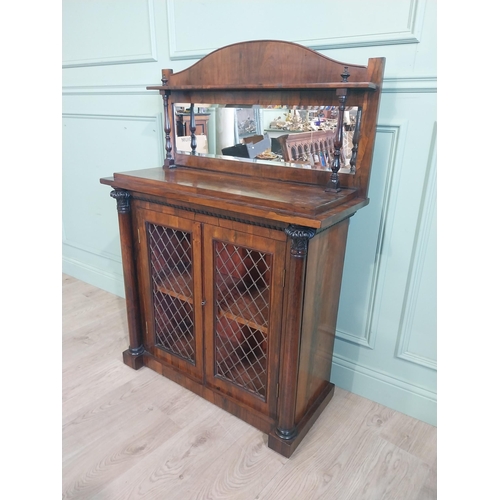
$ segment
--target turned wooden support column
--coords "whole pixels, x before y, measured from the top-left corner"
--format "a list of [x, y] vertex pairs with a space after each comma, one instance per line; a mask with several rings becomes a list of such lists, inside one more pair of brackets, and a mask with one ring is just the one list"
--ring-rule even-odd
[[340, 168], [340, 164], [341, 150], [343, 146], [343, 139], [344, 117], [345, 105], [347, 94], [347, 89], [338, 89], [337, 94], [340, 104], [339, 108], [334, 138], [334, 147], [333, 160], [331, 166], [332, 174], [326, 189], [326, 191], [331, 191], [336, 192], [340, 191], [340, 182], [338, 172]]
[[278, 403], [278, 423], [275, 435], [284, 440], [291, 440], [297, 436], [297, 431], [295, 423], [295, 415], [299, 358], [304, 280], [308, 242], [315, 234], [316, 229], [292, 225], [285, 229], [285, 233], [291, 238], [291, 248], [290, 263], [287, 273], [287, 313], [284, 319], [285, 325], [282, 341], [282, 354], [280, 380], [280, 387], [284, 388], [280, 391]]
[[190, 146], [191, 144], [191, 154], [196, 154], [197, 143], [196, 136], [196, 125], [195, 120], [194, 105], [195, 104], [191, 103], [190, 112], [190, 123], [191, 141]]
[[[340, 168], [340, 163], [341, 151], [343, 147], [343, 140], [344, 118], [345, 107], [347, 96], [347, 89], [339, 88], [336, 92], [339, 102], [339, 107], [334, 138], [334, 147], [333, 160], [331, 166], [332, 173], [326, 189], [327, 192], [336, 192], [340, 191], [340, 181], [338, 173]], [[342, 81], [347, 83], [350, 75], [348, 71], [348, 67], [344, 67], [344, 71], [341, 75]]]
[[130, 346], [123, 354], [124, 363], [133, 368], [137, 369], [144, 365], [142, 355], [144, 351], [142, 340], [140, 314], [139, 301], [137, 289], [135, 264], [132, 229], [132, 224], [130, 200], [131, 196], [129, 192], [125, 190], [118, 189], [113, 191], [109, 194], [117, 201], [117, 207], [119, 224], [125, 291], [125, 296], [127, 308], [127, 316]]
[[350, 171], [353, 175], [356, 171], [356, 166], [359, 143], [362, 112], [362, 108], [358, 107], [354, 132], [352, 140], [352, 145], [353, 143], [350, 162]]
[[[169, 110], [169, 99], [170, 91], [162, 90], [161, 92], [163, 100], [164, 114], [165, 147], [166, 153], [164, 163], [164, 168], [175, 168], [175, 161], [172, 155], [171, 128], [171, 122]], [[168, 79], [173, 70], [162, 70], [162, 86], [167, 86]]]

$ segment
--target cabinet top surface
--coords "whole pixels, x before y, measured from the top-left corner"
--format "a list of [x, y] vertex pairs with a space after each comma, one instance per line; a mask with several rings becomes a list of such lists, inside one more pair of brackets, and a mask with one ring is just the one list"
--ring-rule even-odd
[[[332, 212], [339, 212], [345, 204], [356, 200], [356, 190], [344, 189], [337, 193], [325, 192], [324, 186], [312, 185], [249, 177], [243, 175], [214, 172], [182, 167], [167, 170], [160, 167], [119, 173], [115, 173], [113, 179], [101, 179], [102, 183], [140, 193], [193, 203], [199, 203], [223, 209], [291, 222], [293, 218], [310, 220], [310, 225], [319, 227], [321, 221]], [[357, 198], [357, 203], [364, 201]]]

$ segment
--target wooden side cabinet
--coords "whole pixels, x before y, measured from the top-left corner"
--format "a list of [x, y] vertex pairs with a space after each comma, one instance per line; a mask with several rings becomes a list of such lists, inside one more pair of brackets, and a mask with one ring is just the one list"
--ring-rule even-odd
[[[112, 193], [119, 201], [119, 213], [131, 220], [131, 245], [127, 243], [122, 230], [122, 251], [131, 246], [128, 261], [124, 259], [124, 270], [139, 304], [130, 304], [128, 309], [136, 316], [128, 322], [139, 326], [135, 344], [124, 352], [124, 362], [136, 369], [145, 365], [168, 377], [270, 434], [269, 445], [285, 456], [291, 454], [333, 394], [334, 386], [329, 380], [348, 223], [348, 218], [317, 235], [314, 229], [296, 226], [272, 227], [268, 224], [244, 220], [245, 214], [233, 221], [199, 211], [195, 204], [182, 209], [169, 207], [167, 203], [146, 201], [142, 195], [118, 189]], [[124, 197], [129, 198], [128, 212], [124, 212], [120, 205]]]
[[[382, 58], [370, 60], [368, 66], [346, 66], [290, 42], [257, 41], [231, 45], [206, 56], [191, 68], [175, 74], [170, 70], [162, 70], [162, 86], [156, 87], [163, 99], [166, 152], [164, 166], [114, 174], [100, 181], [113, 188], [111, 195], [117, 201], [130, 344], [123, 354], [124, 363], [133, 368], [149, 367], [268, 434], [268, 447], [289, 458], [333, 396], [334, 390], [330, 377], [342, 276], [350, 217], [369, 203], [367, 196], [384, 62]], [[342, 124], [345, 102], [358, 108], [357, 132], [354, 136], [350, 174], [339, 173], [343, 126], [337, 126], [334, 137], [317, 152], [327, 162], [326, 166], [218, 156], [198, 153], [193, 139], [190, 152], [175, 151], [170, 138], [176, 102], [204, 103], [266, 107], [273, 104], [307, 109], [331, 104], [337, 99], [338, 123]]]

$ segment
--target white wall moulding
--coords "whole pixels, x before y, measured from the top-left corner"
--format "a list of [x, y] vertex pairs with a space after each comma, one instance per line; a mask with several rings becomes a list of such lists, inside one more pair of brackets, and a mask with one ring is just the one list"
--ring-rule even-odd
[[155, 127], [151, 130], [155, 134], [157, 146], [157, 162], [153, 166], [161, 165], [163, 164], [164, 156], [164, 141], [162, 117], [161, 111], [157, 115], [148, 115], [144, 116], [140, 115], [122, 115], [100, 114], [68, 113], [63, 113], [62, 115], [63, 119], [94, 120], [113, 120], [127, 122], [127, 121], [134, 122], [150, 122]]
[[156, 81], [156, 83], [124, 85], [99, 85], [77, 86], [62, 86], [62, 95], [73, 95], [75, 96], [82, 95], [145, 95], [157, 97], [158, 96], [151, 91], [146, 89], [147, 86], [153, 86], [158, 84]]
[[[313, 8], [304, 8], [304, 2], [297, 0], [278, 0], [262, 3], [262, 15], [259, 22], [246, 22], [244, 13], [249, 4], [241, 0], [221, 0], [217, 2], [217, 9], [213, 9], [213, 3], [202, 0], [194, 0], [187, 2], [180, 0], [167, 0], [167, 17], [171, 59], [197, 59], [220, 47], [244, 40], [261, 39], [276, 39], [287, 40], [301, 44], [316, 50], [401, 44], [418, 43], [421, 37], [426, 0], [401, 0], [390, 3], [390, 15], [381, 15], [381, 3], [364, 0], [353, 0], [346, 2], [339, 0], [316, 0]], [[221, 10], [225, 13], [226, 19], [232, 21], [224, 23], [224, 29], [211, 31], [209, 36], [202, 35], [219, 23]], [[318, 12], [335, 12], [335, 18], [325, 22], [318, 22]], [[300, 15], [300, 19], [284, 19], [284, 13], [291, 12], [294, 8]], [[280, 19], [284, 22], [272, 22], [273, 19]], [[340, 19], [350, 20], [343, 24]], [[197, 32], [198, 36], [193, 38], [192, 34]]]
[[415, 240], [402, 310], [397, 346], [396, 357], [436, 370], [437, 368], [437, 358], [435, 333], [437, 329], [437, 320], [435, 312], [431, 306], [437, 302], [436, 279], [436, 144], [436, 125], [435, 125], [430, 149], [429, 162], [427, 166], [419, 218], [415, 233]]
[[383, 82], [382, 93], [433, 93], [437, 92], [437, 78], [432, 76], [426, 77], [411, 77], [385, 78]]
[[387, 125], [379, 124], [377, 128], [377, 133], [372, 178], [370, 186], [370, 205], [366, 210], [361, 212], [352, 220], [348, 240], [336, 338], [374, 350], [376, 317], [378, 313], [378, 291], [382, 285], [380, 281], [384, 239], [387, 235], [386, 222], [391, 198], [397, 189], [394, 185], [394, 173], [401, 158], [397, 155], [403, 151], [400, 142], [406, 137], [406, 124]]
[[157, 61], [157, 54], [153, 0], [121, 0], [117, 2], [84, 2], [76, 0], [65, 0], [62, 5], [62, 29], [64, 42], [63, 47], [63, 68], [67, 68]]
[[63, 113], [62, 135], [63, 139], [62, 201], [64, 234], [63, 241], [64, 271], [73, 276], [117, 294], [124, 288], [116, 286], [122, 279], [121, 256], [114, 201], [99, 182], [100, 178], [109, 175], [109, 171], [125, 171], [163, 165], [163, 130], [161, 113], [153, 115], [128, 115]]

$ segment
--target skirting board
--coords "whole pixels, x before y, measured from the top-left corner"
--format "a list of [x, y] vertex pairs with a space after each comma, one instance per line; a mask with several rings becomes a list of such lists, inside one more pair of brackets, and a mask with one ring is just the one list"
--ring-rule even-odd
[[334, 355], [332, 362], [331, 382], [341, 388], [432, 425], [437, 426], [437, 403], [436, 394], [422, 388], [407, 383], [367, 367], [352, 362], [344, 358]]
[[123, 298], [125, 297], [123, 280], [123, 276], [118, 276], [108, 273], [106, 273], [99, 269], [67, 257], [62, 257], [62, 272], [77, 279], [90, 284], [96, 287]]

